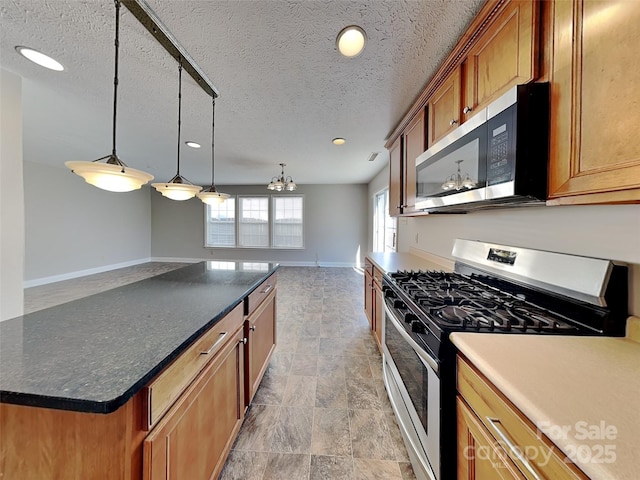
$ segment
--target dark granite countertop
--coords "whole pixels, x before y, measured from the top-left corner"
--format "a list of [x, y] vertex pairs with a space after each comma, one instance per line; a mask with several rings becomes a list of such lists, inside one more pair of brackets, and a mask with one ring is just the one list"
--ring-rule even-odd
[[147, 279], [9, 320], [0, 322], [0, 402], [97, 413], [112, 413], [127, 401], [207, 329], [221, 319], [278, 268], [277, 263], [201, 262]]

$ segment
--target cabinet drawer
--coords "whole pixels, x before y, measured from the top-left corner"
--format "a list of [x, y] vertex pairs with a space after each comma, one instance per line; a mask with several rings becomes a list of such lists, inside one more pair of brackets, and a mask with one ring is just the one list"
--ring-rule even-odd
[[245, 309], [245, 314], [249, 315], [261, 304], [271, 291], [276, 288], [277, 278], [277, 274], [274, 274], [269, 277], [249, 295], [245, 301], [247, 303]]
[[372, 263], [371, 262], [368, 258], [365, 258], [364, 264], [364, 268], [365, 272], [369, 273], [369, 275], [373, 275], [374, 268]]
[[[457, 362], [457, 387], [458, 391], [477, 416], [482, 424], [505, 449], [506, 453], [527, 479], [551, 479], [555, 480], [574, 479], [588, 479], [570, 460], [563, 456], [559, 449], [525, 417], [492, 385], [464, 359], [458, 355]], [[541, 454], [523, 457], [523, 452], [534, 451]]]
[[198, 374], [216, 354], [232, 338], [232, 333], [243, 325], [243, 306], [241, 302], [228, 314], [206, 332], [166, 368], [145, 388], [144, 397], [146, 401], [144, 416], [146, 429], [150, 430], [189, 385]]
[[377, 268], [373, 268], [373, 279], [380, 287], [382, 284], [382, 282], [383, 272]]

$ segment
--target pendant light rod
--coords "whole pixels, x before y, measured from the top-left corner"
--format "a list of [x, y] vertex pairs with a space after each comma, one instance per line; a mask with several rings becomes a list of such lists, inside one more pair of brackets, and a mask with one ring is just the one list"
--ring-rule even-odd
[[177, 155], [177, 176], [181, 175], [180, 174], [180, 150], [181, 128], [181, 103], [182, 71], [183, 67], [182, 65], [182, 61], [180, 58], [179, 63], [179, 80], [178, 103], [178, 132]]
[[212, 162], [212, 180], [211, 185], [215, 188], [215, 159], [214, 148], [215, 144], [214, 140], [215, 124], [215, 97], [212, 97], [212, 138], [211, 142], [212, 148], [211, 152]]
[[116, 133], [117, 101], [118, 78], [119, 50], [119, 29], [120, 7], [120, 0], [114, 0], [116, 10], [115, 29], [115, 42], [114, 40], [115, 52], [114, 85], [113, 112], [112, 137], [112, 155], [116, 157]]
[[177, 61], [183, 59], [185, 70], [208, 95], [214, 98], [218, 97], [220, 93], [200, 67], [157, 16], [148, 4], [143, 0], [122, 0], [123, 4], [133, 15], [153, 36], [164, 49]]

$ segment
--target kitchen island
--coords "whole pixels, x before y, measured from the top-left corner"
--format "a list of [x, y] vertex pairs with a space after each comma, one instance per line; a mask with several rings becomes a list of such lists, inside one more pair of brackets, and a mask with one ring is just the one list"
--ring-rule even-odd
[[[223, 445], [214, 449], [225, 457], [244, 415], [245, 356], [251, 349], [246, 345], [245, 322], [253, 309], [268, 301], [275, 316], [275, 283], [277, 263], [201, 262], [154, 277], [0, 323], [0, 476], [7, 478], [140, 478], [157, 458], [143, 460], [143, 441], [166, 428], [175, 408], [184, 416], [190, 405], [198, 403], [198, 395], [221, 377], [227, 384], [225, 402], [219, 402], [218, 409], [228, 408], [233, 414], [223, 432]], [[149, 458], [153, 449], [151, 443], [144, 451]], [[227, 402], [237, 400], [237, 407], [229, 409]], [[220, 418], [214, 429], [223, 424], [223, 414]], [[162, 411], [153, 405], [166, 406]]]

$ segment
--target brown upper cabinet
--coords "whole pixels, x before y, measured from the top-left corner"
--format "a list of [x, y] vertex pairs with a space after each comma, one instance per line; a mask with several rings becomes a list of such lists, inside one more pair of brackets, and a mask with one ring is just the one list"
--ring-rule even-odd
[[463, 80], [462, 121], [466, 121], [477, 112], [515, 85], [527, 83], [533, 80], [537, 75], [539, 9], [537, 2], [525, 1], [518, 1], [508, 4], [485, 31], [474, 46], [469, 51], [463, 63]]
[[429, 122], [429, 146], [439, 140], [512, 87], [534, 80], [537, 74], [539, 9], [537, 2], [525, 1], [515, 1], [506, 4], [472, 44], [468, 47], [468, 51], [462, 62], [454, 68], [428, 100]]
[[415, 115], [408, 124], [406, 128], [389, 149], [390, 157], [389, 209], [389, 215], [394, 216], [415, 212], [416, 194], [416, 174], [415, 159], [427, 149], [426, 114], [425, 109], [421, 108]]
[[552, 9], [553, 35], [553, 48], [551, 82], [551, 138], [549, 184], [549, 204], [616, 203], [640, 201], [640, 138], [637, 133], [640, 123], [640, 64], [637, 58], [637, 52], [640, 45], [640, 2], [624, 0], [601, 2], [576, 0], [554, 2]]
[[404, 140], [404, 158], [402, 163], [404, 168], [403, 181], [404, 188], [402, 213], [409, 213], [415, 211], [416, 195], [416, 158], [426, 150], [426, 125], [425, 110], [421, 109], [412, 120], [407, 127], [402, 137]]
[[460, 125], [461, 111], [460, 107], [461, 103], [461, 79], [460, 68], [458, 67], [446, 78], [444, 82], [435, 92], [428, 101], [429, 121], [429, 138], [428, 145], [431, 145]]
[[402, 214], [403, 196], [402, 173], [403, 175], [403, 161], [402, 138], [400, 135], [389, 148], [389, 168], [390, 172], [389, 187], [389, 216], [397, 216]]

